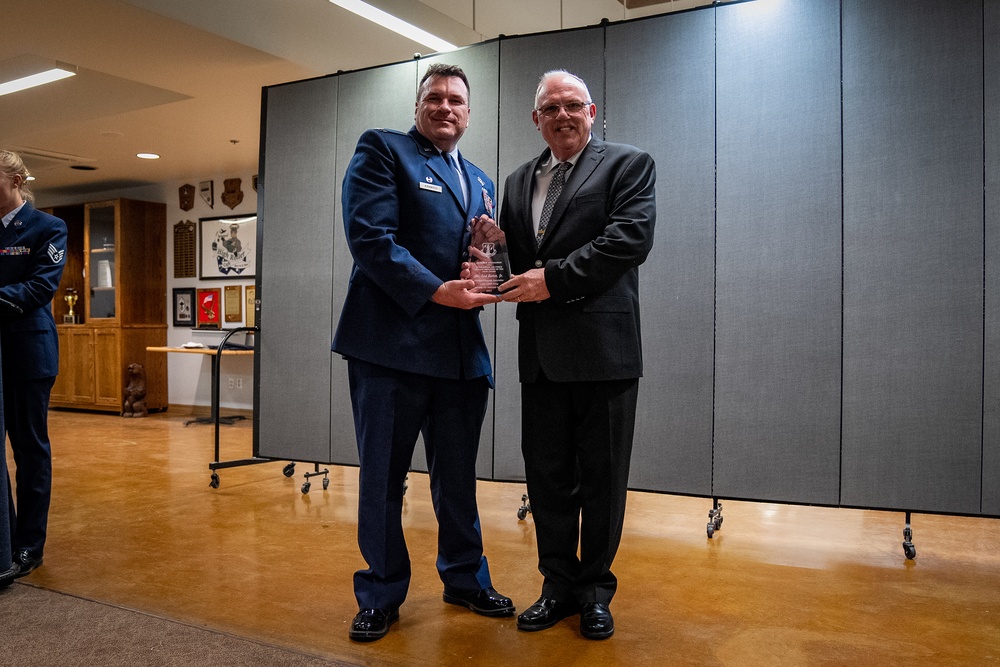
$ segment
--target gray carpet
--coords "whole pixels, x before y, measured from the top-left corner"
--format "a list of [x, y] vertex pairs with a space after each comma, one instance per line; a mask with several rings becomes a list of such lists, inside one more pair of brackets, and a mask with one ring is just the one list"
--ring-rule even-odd
[[294, 667], [348, 667], [348, 663], [334, 661], [110, 605], [35, 587], [18, 582], [0, 592], [0, 664], [21, 667], [81, 666], [118, 667], [188, 667], [192, 665]]

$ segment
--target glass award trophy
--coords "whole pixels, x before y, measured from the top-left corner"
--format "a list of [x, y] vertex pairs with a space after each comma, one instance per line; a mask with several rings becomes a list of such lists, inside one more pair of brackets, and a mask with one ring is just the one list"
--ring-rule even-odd
[[511, 278], [511, 271], [506, 241], [504, 232], [489, 217], [483, 216], [473, 220], [471, 224], [471, 241], [472, 251], [469, 259], [471, 266], [471, 278], [476, 284], [475, 291], [495, 295], [500, 294], [499, 286]]

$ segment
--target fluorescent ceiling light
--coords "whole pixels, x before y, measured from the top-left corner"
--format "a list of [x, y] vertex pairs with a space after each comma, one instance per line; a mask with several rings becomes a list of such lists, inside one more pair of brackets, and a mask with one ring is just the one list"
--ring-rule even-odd
[[36, 56], [29, 55], [16, 58], [0, 63], [0, 96], [60, 80], [75, 75], [77, 70], [74, 66], [52, 60], [43, 59]]
[[161, 157], [158, 154], [149, 152], [143, 152], [138, 154], [137, 152], [136, 157], [143, 159], [152, 160], [158, 159]]
[[440, 52], [455, 50], [457, 46], [369, 4], [360, 0], [329, 0], [334, 4], [339, 6], [423, 45]]

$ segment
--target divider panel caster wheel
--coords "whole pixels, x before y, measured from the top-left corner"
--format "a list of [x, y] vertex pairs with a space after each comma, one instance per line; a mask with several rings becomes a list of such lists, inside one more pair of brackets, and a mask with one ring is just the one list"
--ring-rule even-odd
[[910, 512], [906, 512], [905, 517], [905, 526], [903, 532], [904, 542], [903, 540], [902, 545], [906, 559], [911, 560], [915, 559], [916, 552], [915, 547], [912, 541], [911, 514]]
[[214, 471], [211, 476], [210, 487], [218, 489], [220, 485], [220, 479], [219, 475]]
[[709, 521], [707, 525], [707, 536], [711, 539], [716, 531], [720, 530], [723, 522], [722, 509], [722, 505], [717, 499], [713, 499], [713, 508], [708, 512]]
[[311, 487], [311, 482], [307, 481], [302, 484], [301, 491], [304, 494], [308, 494]]
[[291, 462], [284, 466], [282, 472], [285, 477], [293, 477], [295, 470], [295, 463]]
[[330, 481], [326, 476], [322, 481], [322, 486], [323, 490], [327, 490], [329, 486]]
[[519, 520], [524, 520], [531, 511], [530, 503], [528, 495], [524, 494], [522, 497], [522, 505], [517, 512], [517, 516]]

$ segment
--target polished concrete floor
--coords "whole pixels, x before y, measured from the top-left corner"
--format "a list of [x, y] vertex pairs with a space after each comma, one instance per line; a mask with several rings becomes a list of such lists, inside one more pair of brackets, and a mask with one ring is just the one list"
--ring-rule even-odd
[[[639, 493], [630, 494], [626, 528], [615, 569], [621, 583], [613, 607], [618, 628], [614, 637], [601, 643], [580, 638], [576, 618], [541, 633], [518, 633], [513, 619], [487, 619], [444, 603], [434, 567], [436, 531], [425, 475], [411, 474], [404, 518], [415, 576], [399, 621], [384, 640], [360, 645], [347, 640], [347, 628], [356, 610], [351, 585], [352, 572], [363, 565], [356, 547], [357, 470], [332, 467], [327, 491], [316, 479], [309, 494], [301, 494], [302, 473], [313, 468], [300, 463], [293, 478], [283, 477], [281, 462], [221, 471], [221, 488], [210, 489], [208, 463], [213, 460], [213, 428], [184, 424], [186, 417], [175, 410], [144, 419], [55, 411], [49, 417], [54, 450], [55, 488], [44, 567], [20, 581], [358, 665], [907, 665], [982, 665], [1000, 662], [1000, 521], [915, 514], [913, 525], [917, 557], [906, 561], [900, 548], [903, 515], [896, 513], [737, 502], [724, 502], [724, 527], [708, 540], [705, 529], [711, 500]], [[531, 519], [517, 520], [523, 486], [481, 482], [479, 495], [484, 536], [496, 587], [523, 610], [539, 593]], [[223, 459], [244, 458], [251, 452], [251, 424], [222, 427]]]

